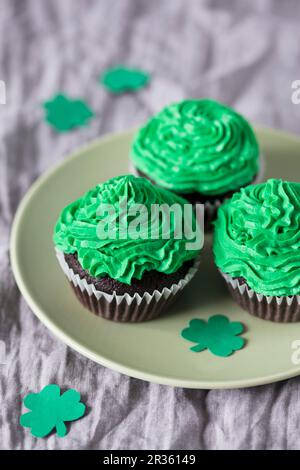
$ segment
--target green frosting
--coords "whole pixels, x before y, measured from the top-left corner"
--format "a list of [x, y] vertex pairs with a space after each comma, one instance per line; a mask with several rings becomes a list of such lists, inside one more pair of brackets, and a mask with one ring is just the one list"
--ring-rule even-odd
[[218, 217], [215, 223], [214, 242], [213, 248], [215, 257], [215, 262], [222, 272], [230, 275], [234, 278], [242, 276], [254, 291], [265, 295], [286, 296], [300, 295], [300, 183], [291, 183], [280, 180], [270, 179], [266, 183], [249, 186], [234, 194], [230, 200], [219, 208]]
[[168, 106], [150, 120], [138, 133], [135, 138], [132, 149], [132, 159], [136, 168], [148, 176], [157, 184], [167, 189], [182, 193], [198, 192], [204, 195], [218, 195], [237, 189], [251, 182], [258, 172], [259, 147], [252, 128], [245, 119], [230, 108], [213, 100], [188, 100]]
[[[168, 191], [156, 187], [144, 178], [137, 178], [131, 175], [113, 178], [102, 184], [97, 185], [83, 196], [63, 209], [54, 231], [54, 242], [57, 248], [65, 253], [77, 253], [79, 261], [82, 267], [95, 277], [101, 277], [108, 275], [112, 278], [130, 285], [132, 278], [141, 279], [145, 271], [156, 270], [167, 274], [177, 271], [185, 261], [195, 258], [199, 250], [186, 249], [187, 241], [184, 231], [181, 237], [177, 237], [179, 227], [176, 216], [170, 215], [169, 238], [163, 238], [166, 231], [166, 225], [162, 223], [162, 216], [151, 217], [151, 209], [153, 204], [166, 204], [171, 207], [176, 202], [182, 210], [186, 201]], [[134, 214], [129, 211], [137, 208], [136, 204], [143, 204], [149, 214], [148, 220], [144, 218], [139, 226], [134, 225], [134, 221], [139, 217], [139, 213]], [[192, 230], [196, 223], [195, 216], [192, 215], [190, 226]], [[99, 225], [106, 235], [99, 236]], [[139, 239], [134, 235], [139, 230]]]

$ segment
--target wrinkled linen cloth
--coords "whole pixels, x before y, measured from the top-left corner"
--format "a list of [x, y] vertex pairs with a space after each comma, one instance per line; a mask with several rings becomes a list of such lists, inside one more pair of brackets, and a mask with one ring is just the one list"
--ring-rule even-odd
[[[53, 336], [30, 310], [16, 287], [9, 261], [9, 241], [11, 224], [18, 204], [30, 186], [38, 176], [64, 159], [70, 151], [100, 135], [137, 126], [167, 103], [189, 97], [210, 97], [224, 101], [246, 115], [251, 121], [299, 133], [300, 107], [291, 102], [291, 83], [300, 77], [300, 2], [296, 0], [217, 1], [183, 0], [0, 0], [0, 79], [6, 82], [7, 104], [0, 107], [0, 338], [6, 344], [6, 365], [0, 366], [0, 449], [300, 449], [300, 405], [300, 378], [256, 388], [233, 390], [192, 390], [162, 386], [127, 377], [96, 364], [75, 352]], [[17, 424], [21, 411], [21, 397], [32, 391], [38, 391], [48, 383], [58, 383], [61, 387], [78, 389], [90, 409], [86, 417], [72, 424], [69, 434], [64, 438], [53, 436], [38, 440]], [[55, 133], [43, 120], [42, 103], [60, 90], [86, 99], [98, 113], [88, 127], [65, 134]], [[112, 97], [96, 82], [99, 74], [108, 67], [120, 63], [139, 67], [152, 73], [152, 85], [134, 95]]]

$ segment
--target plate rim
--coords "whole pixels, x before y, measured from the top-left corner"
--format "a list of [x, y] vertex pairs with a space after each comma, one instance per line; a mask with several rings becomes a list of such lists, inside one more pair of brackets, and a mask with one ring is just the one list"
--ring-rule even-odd
[[[300, 375], [300, 365], [286, 371], [254, 378], [246, 379], [213, 381], [199, 380], [177, 379], [148, 372], [130, 366], [126, 366], [116, 361], [111, 360], [98, 353], [95, 353], [86, 346], [75, 340], [66, 331], [60, 328], [48, 317], [39, 304], [31, 295], [22, 276], [18, 260], [17, 249], [19, 237], [19, 228], [23, 219], [23, 215], [38, 189], [50, 178], [58, 172], [65, 166], [69, 164], [70, 160], [80, 158], [82, 152], [86, 152], [102, 143], [109, 143], [109, 141], [131, 135], [137, 129], [133, 128], [122, 132], [110, 133], [95, 139], [81, 146], [74, 151], [66, 155], [64, 160], [53, 167], [51, 167], [38, 177], [32, 184], [21, 200], [16, 211], [11, 228], [9, 247], [10, 262], [16, 284], [29, 307], [41, 322], [60, 340], [73, 349], [89, 359], [103, 366], [128, 376], [146, 381], [168, 386], [195, 389], [232, 389], [252, 387], [273, 383], [295, 377]], [[300, 138], [295, 134], [285, 131], [265, 126], [257, 125], [256, 129], [263, 132], [280, 134], [283, 137], [296, 140], [300, 145]]]

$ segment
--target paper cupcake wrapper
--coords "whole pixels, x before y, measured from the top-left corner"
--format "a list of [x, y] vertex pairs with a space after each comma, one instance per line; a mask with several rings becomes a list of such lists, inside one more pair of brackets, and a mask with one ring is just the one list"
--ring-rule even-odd
[[221, 274], [225, 280], [233, 298], [240, 306], [251, 314], [262, 319], [278, 322], [296, 322], [300, 321], [300, 295], [288, 296], [267, 296], [263, 294], [256, 293], [253, 289], [251, 289], [245, 284], [241, 284], [238, 279], [231, 278], [231, 276], [220, 271]]
[[[212, 223], [216, 218], [218, 209], [225, 201], [229, 199], [221, 196], [220, 199], [215, 199], [214, 202], [208, 201], [204, 203], [204, 225], [205, 231], [212, 231], [213, 227]], [[265, 172], [265, 158], [263, 154], [260, 154], [259, 159], [259, 171], [255, 178], [251, 184], [258, 184], [263, 181], [264, 176]], [[131, 161], [129, 163], [129, 172], [136, 176], [139, 176], [138, 172]]]
[[63, 252], [56, 249], [56, 255], [62, 269], [69, 281], [74, 292], [81, 303], [92, 312], [107, 319], [124, 322], [137, 322], [149, 320], [159, 315], [163, 309], [170, 305], [191, 280], [194, 276], [198, 269], [200, 261], [199, 257], [195, 259], [194, 263], [185, 276], [177, 284], [173, 284], [170, 288], [164, 287], [161, 291], [155, 290], [152, 294], [145, 292], [142, 296], [137, 293], [132, 296], [127, 293], [123, 295], [110, 294], [97, 290], [94, 285], [87, 282], [86, 279], [81, 279], [79, 275], [74, 273], [65, 260]]

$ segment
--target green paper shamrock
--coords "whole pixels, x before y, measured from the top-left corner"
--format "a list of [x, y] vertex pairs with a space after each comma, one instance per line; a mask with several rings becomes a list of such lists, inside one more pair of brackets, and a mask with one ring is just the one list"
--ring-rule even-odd
[[122, 65], [115, 67], [108, 70], [100, 77], [101, 83], [111, 92], [115, 94], [120, 94], [129, 91], [135, 91], [146, 86], [150, 79], [150, 77], [147, 73], [137, 69], [129, 68]]
[[94, 115], [93, 111], [89, 107], [83, 100], [77, 99], [72, 99], [63, 94], [57, 94], [53, 99], [46, 101], [43, 105], [46, 112], [45, 120], [59, 132], [65, 132], [79, 126], [86, 126], [90, 120]]
[[215, 355], [225, 357], [231, 355], [235, 351], [240, 349], [244, 346], [245, 342], [243, 338], [236, 336], [242, 333], [244, 329], [243, 324], [239, 322], [230, 322], [226, 316], [220, 315], [216, 315], [209, 318], [207, 322], [200, 319], [192, 319], [189, 324], [188, 328], [182, 330], [181, 334], [183, 338], [198, 344], [190, 348], [193, 352], [200, 352], [207, 349]]
[[42, 392], [28, 394], [24, 400], [24, 405], [31, 411], [20, 416], [20, 424], [25, 427], [30, 427], [32, 435], [36, 437], [46, 437], [55, 427], [58, 436], [62, 437], [66, 435], [67, 429], [63, 421], [69, 421], [76, 420], [83, 416], [85, 412], [85, 405], [80, 402], [80, 393], [75, 390], [69, 389], [60, 396], [60, 387], [54, 384], [50, 384], [43, 388]]

